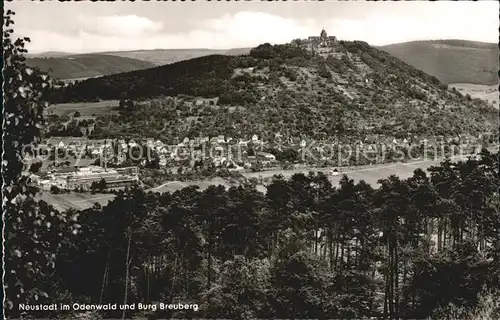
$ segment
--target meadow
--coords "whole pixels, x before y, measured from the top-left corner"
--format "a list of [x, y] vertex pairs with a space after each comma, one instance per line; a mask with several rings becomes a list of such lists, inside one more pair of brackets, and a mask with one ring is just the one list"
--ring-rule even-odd
[[74, 193], [74, 192], [62, 194], [52, 194], [46, 191], [41, 191], [37, 196], [36, 200], [42, 200], [53, 206], [60, 211], [64, 211], [70, 209], [83, 210], [92, 207], [94, 203], [98, 203], [103, 206], [104, 206], [111, 200], [115, 198], [115, 194], [107, 194], [97, 193], [93, 194], [89, 193]]
[[488, 102], [498, 109], [499, 108], [499, 104], [498, 85], [487, 85], [467, 83], [457, 83], [448, 85], [455, 88], [464, 95], [468, 94], [473, 98], [478, 98]]
[[78, 111], [82, 117], [89, 117], [103, 115], [118, 114], [119, 100], [104, 100], [106, 101], [92, 102], [64, 103], [55, 104], [51, 105], [46, 109], [49, 114], [55, 114], [59, 116], [70, 116]]

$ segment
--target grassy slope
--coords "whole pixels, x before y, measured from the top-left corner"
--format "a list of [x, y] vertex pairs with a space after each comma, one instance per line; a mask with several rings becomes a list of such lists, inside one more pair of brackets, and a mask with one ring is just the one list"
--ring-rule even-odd
[[492, 85], [498, 83], [498, 59], [499, 53], [497, 44], [464, 41], [458, 40], [444, 40], [442, 41], [420, 41], [394, 44], [381, 47], [381, 49], [417, 68], [422, 70], [427, 73], [435, 76], [443, 82], [448, 84], [453, 83], [471, 83], [488, 85]]
[[84, 54], [82, 55], [74, 55], [62, 57], [36, 58], [27, 58], [27, 64], [39, 68], [43, 71], [48, 72], [53, 77], [59, 79], [70, 79], [92, 77], [112, 74], [153, 67], [152, 63], [135, 59], [121, 57], [101, 54]]
[[478, 84], [462, 83], [455, 84], [450, 84], [450, 86], [455, 88], [465, 95], [468, 94], [472, 97], [481, 99], [488, 102], [493, 106], [498, 109], [499, 107], [499, 102], [498, 85], [490, 85], [492, 86]]
[[68, 116], [73, 115], [77, 110], [81, 115], [82, 117], [95, 115], [100, 116], [109, 115], [118, 113], [119, 100], [107, 100], [103, 101], [94, 103], [80, 102], [82, 103], [65, 103], [50, 105], [47, 109], [48, 112], [59, 116]]

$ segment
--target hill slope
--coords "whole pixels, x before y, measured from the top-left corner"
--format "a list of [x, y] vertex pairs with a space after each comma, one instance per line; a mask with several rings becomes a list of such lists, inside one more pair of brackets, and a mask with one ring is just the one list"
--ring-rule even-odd
[[[113, 122], [105, 133], [126, 135], [134, 130], [140, 135], [149, 136], [154, 133], [146, 122], [141, 122], [139, 115], [152, 116], [167, 125], [167, 134], [174, 136], [196, 136], [200, 134], [222, 134], [234, 137], [248, 137], [255, 133], [262, 137], [273, 138], [277, 132], [292, 138], [308, 137], [316, 139], [339, 137], [350, 139], [373, 136], [399, 137], [435, 135], [455, 136], [466, 133], [477, 136], [482, 132], [498, 130], [498, 118], [496, 110], [483, 101], [467, 98], [455, 90], [450, 90], [437, 79], [363, 42], [341, 42], [314, 55], [302, 47], [295, 45], [262, 45], [252, 50], [249, 56], [229, 56], [215, 55], [193, 59], [159, 67], [87, 80], [54, 92], [53, 99], [60, 102], [126, 98], [145, 101], [134, 111]], [[218, 97], [218, 108], [208, 103], [199, 104], [184, 96]], [[151, 97], [172, 96], [176, 99], [159, 98], [151, 102]]]
[[499, 51], [497, 44], [476, 42], [459, 40], [439, 40], [435, 41], [420, 41], [394, 44], [385, 46], [379, 48], [411, 65], [431, 75], [435, 76], [443, 82], [448, 84], [455, 83], [469, 83], [491, 85], [498, 83], [498, 75], [499, 65], [498, 63]]
[[226, 50], [204, 49], [168, 49], [146, 50], [127, 51], [105, 52], [104, 54], [136, 59], [153, 63], [155, 65], [163, 65], [205, 56], [218, 54], [219, 55], [244, 55], [249, 53], [250, 48], [237, 48]]
[[28, 58], [51, 58], [67, 56], [75, 55], [76, 54], [72, 53], [57, 51], [45, 51], [47, 52], [37, 53], [27, 53], [26, 56]]
[[53, 77], [61, 80], [83, 78], [107, 75], [135, 70], [149, 68], [154, 66], [152, 63], [134, 59], [102, 54], [84, 54], [80, 55], [74, 55], [54, 57], [37, 57], [27, 58], [27, 64], [31, 66], [40, 68], [42, 71], [47, 72]]

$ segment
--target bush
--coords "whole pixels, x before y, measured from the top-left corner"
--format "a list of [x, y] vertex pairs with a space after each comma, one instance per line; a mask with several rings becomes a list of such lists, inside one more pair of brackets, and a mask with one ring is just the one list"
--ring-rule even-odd
[[488, 292], [484, 291], [478, 298], [477, 304], [472, 308], [467, 308], [451, 303], [447, 306], [443, 308], [438, 308], [432, 315], [437, 319], [458, 319], [477, 320], [500, 319], [500, 292]]
[[61, 189], [58, 187], [54, 185], [52, 185], [50, 189], [50, 193], [55, 194], [59, 194], [61, 193]]
[[263, 164], [259, 161], [255, 163], [254, 163], [251, 168], [252, 172], [258, 172], [262, 171], [263, 167]]
[[31, 165], [29, 169], [29, 172], [34, 173], [38, 173], [43, 164], [42, 162], [38, 162], [31, 164]]

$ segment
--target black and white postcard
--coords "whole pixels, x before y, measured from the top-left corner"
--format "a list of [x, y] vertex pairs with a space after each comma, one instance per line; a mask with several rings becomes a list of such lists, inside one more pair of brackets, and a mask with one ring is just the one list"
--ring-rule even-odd
[[4, 319], [126, 319], [455, 319], [478, 320], [500, 319], [499, 91], [498, 1], [375, 1], [40, 1], [15, 0], [3, 4], [3, 85], [2, 164]]

